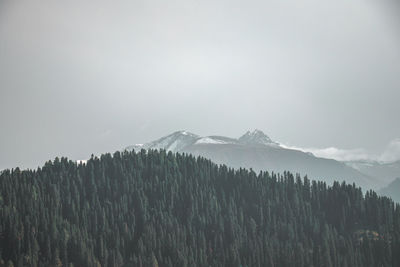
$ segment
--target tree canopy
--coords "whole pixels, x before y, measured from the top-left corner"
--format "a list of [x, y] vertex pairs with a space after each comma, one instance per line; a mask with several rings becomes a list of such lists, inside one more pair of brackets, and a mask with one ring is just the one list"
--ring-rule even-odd
[[379, 196], [373, 191], [364, 193], [356, 185], [336, 182], [330, 185], [286, 172], [279, 174], [218, 166], [205, 158], [154, 150], [137, 152], [120, 152], [93, 157], [85, 163], [78, 164], [65, 158], [47, 162], [41, 169], [22, 171], [18, 168], [4, 171], [0, 174], [0, 266], [122, 266], [234, 266], [400, 266], [400, 206], [388, 198]]

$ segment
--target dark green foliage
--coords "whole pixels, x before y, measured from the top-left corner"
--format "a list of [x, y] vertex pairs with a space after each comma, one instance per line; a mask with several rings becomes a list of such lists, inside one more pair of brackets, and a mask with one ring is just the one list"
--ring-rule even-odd
[[400, 266], [400, 206], [387, 198], [378, 196], [372, 191], [363, 195], [360, 189], [353, 185], [335, 183], [331, 186], [287, 173], [280, 175], [264, 173], [257, 174], [245, 169], [235, 170], [213, 164], [208, 160], [187, 155], [142, 150], [138, 153], [128, 152], [103, 155], [99, 158], [92, 157], [86, 164], [77, 164], [64, 158], [46, 163], [44, 167], [35, 171], [5, 170], [0, 175], [0, 266], [160, 266], [325, 266]]

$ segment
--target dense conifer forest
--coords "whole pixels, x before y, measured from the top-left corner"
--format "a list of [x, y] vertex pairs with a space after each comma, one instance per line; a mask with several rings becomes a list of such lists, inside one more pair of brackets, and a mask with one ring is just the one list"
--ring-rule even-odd
[[288, 173], [278, 174], [265, 172], [259, 173], [244, 169], [236, 170], [217, 165], [203, 158], [163, 151], [142, 151], [138, 153], [128, 152], [101, 155], [100, 159], [94, 156], [84, 164], [78, 164], [63, 158], [48, 162], [40, 169], [23, 171], [16, 169], [3, 171], [0, 176], [0, 266], [66, 266], [70, 267], [99, 266], [157, 266], [161, 267], [182, 266], [227, 266], [231, 267], [276, 266], [400, 266], [400, 206], [386, 197], [380, 197], [371, 191], [364, 194], [358, 186], [335, 182], [332, 186]]

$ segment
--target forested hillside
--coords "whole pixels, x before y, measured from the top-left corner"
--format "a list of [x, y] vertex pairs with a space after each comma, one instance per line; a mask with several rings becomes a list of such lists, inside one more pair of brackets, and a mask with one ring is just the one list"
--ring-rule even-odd
[[160, 266], [238, 266], [400, 266], [400, 206], [387, 198], [378, 196], [372, 191], [365, 194], [356, 186], [336, 183], [330, 186], [286, 173], [279, 175], [265, 172], [257, 174], [250, 170], [235, 170], [216, 165], [208, 160], [187, 155], [143, 150], [139, 153], [127, 152], [103, 155], [99, 158], [93, 157], [85, 164], [77, 164], [64, 158], [56, 159], [37, 170], [22, 171], [17, 169], [3, 171], [0, 175], [0, 265], [5, 266]]

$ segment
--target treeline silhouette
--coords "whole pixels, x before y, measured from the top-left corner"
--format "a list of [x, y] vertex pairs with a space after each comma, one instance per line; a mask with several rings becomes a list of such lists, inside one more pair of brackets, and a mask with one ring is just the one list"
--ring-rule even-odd
[[256, 173], [245, 169], [234, 170], [225, 166], [219, 166], [204, 158], [155, 150], [142, 152], [119, 152], [93, 157], [84, 164], [78, 164], [63, 158], [48, 162], [40, 169], [22, 171], [18, 168], [0, 173], [0, 266], [89, 266], [167, 266], [230, 266], [234, 267], [277, 266], [400, 266], [400, 206], [388, 198], [379, 196], [371, 191], [363, 195], [361, 189], [355, 186], [336, 182], [331, 186], [286, 172], [281, 175], [267, 172]]

